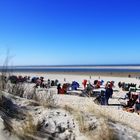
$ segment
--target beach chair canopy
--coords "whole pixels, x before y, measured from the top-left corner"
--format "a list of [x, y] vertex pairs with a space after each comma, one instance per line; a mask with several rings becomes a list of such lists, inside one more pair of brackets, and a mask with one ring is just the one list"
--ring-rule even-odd
[[74, 81], [73, 81], [71, 85], [72, 90], [78, 90], [76, 89], [80, 87], [78, 86], [80, 86], [78, 82]]

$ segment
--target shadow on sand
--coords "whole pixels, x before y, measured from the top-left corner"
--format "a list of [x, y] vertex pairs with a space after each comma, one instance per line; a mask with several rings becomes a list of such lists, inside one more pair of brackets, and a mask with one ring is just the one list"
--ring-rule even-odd
[[120, 104], [108, 104], [108, 106], [123, 106]]

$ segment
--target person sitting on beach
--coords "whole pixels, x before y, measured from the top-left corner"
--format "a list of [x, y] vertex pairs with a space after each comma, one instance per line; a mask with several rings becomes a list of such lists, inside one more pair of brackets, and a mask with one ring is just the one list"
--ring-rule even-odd
[[38, 78], [39, 77], [33, 77], [31, 80], [32, 83], [36, 83], [36, 82]]
[[86, 97], [90, 97], [94, 94], [93, 93], [94, 86], [89, 83], [88, 85], [87, 83], [87, 86], [82, 92], [81, 96]]
[[100, 88], [101, 84], [100, 81], [98, 81], [95, 87], [95, 88], [99, 89], [97, 88]]
[[87, 96], [90, 97], [93, 95], [93, 91], [94, 87], [89, 83], [88, 82], [86, 89]]
[[54, 82], [54, 86], [57, 86], [59, 81], [56, 79]]
[[138, 98], [135, 104], [135, 111], [139, 116], [140, 114], [140, 92], [138, 95]]
[[38, 78], [37, 77], [36, 82], [35, 88], [38, 88], [40, 85], [41, 84], [41, 80]]
[[62, 94], [66, 94], [68, 89], [68, 84], [66, 83], [64, 83], [62, 87]]
[[47, 82], [48, 86], [51, 86], [51, 82], [49, 78]]
[[125, 91], [129, 91], [130, 85], [129, 83], [124, 83], [124, 86], [122, 90]]
[[135, 106], [134, 106], [136, 101], [134, 99], [130, 99], [127, 103], [126, 107], [125, 105], [123, 109], [124, 110], [128, 112], [134, 112], [134, 110]]
[[114, 83], [116, 82], [112, 81], [111, 80], [110, 85], [112, 89], [114, 87]]
[[54, 86], [55, 84], [53, 79], [51, 82], [51, 86]]
[[98, 94], [94, 100], [95, 103], [99, 105], [106, 105], [105, 91], [106, 90], [101, 90], [100, 94]]
[[[128, 112], [134, 112], [136, 106], [135, 106], [137, 102], [138, 96], [138, 94], [136, 93], [131, 93], [131, 91], [128, 95], [130, 96], [128, 96], [129, 100], [128, 99], [127, 104], [125, 105], [123, 110], [127, 111]], [[137, 109], [137, 108], [136, 107], [136, 109]]]
[[27, 79], [29, 82], [31, 77], [29, 76], [28, 76]]
[[97, 80], [95, 80], [94, 83], [94, 88], [96, 89], [100, 88], [101, 84], [101, 82]]
[[40, 87], [43, 88], [45, 87], [44, 81], [44, 77], [40, 77]]
[[[140, 115], [140, 93], [139, 92], [137, 93], [136, 91], [135, 98], [136, 101], [134, 107], [134, 111], [139, 115]], [[136, 100], [136, 99], [137, 99], [138, 100]]]
[[122, 87], [122, 83], [120, 81], [118, 84], [119, 89], [120, 88]]

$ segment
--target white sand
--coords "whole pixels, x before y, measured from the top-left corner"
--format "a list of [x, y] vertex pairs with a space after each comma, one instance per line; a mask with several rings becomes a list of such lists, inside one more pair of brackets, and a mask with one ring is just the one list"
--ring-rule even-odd
[[[81, 82], [85, 79], [89, 80], [92, 82], [95, 80], [104, 80], [105, 82], [108, 81], [115, 81], [115, 83], [116, 87], [119, 81], [125, 82], [132, 83], [140, 84], [140, 80], [135, 78], [120, 77], [104, 76], [100, 76], [100, 77], [95, 75], [95, 76], [93, 75], [87, 75], [81, 74], [83, 75], [79, 75], [73, 74], [75, 75], [62, 73], [57, 74], [45, 73], [40, 73], [34, 72], [36, 73], [31, 73], [27, 72], [29, 73], [13, 73], [13, 74], [25, 76], [27, 76], [25, 75], [33, 77], [35, 76], [39, 76], [37, 77], [43, 76], [46, 80], [48, 79], [53, 80], [57, 79], [61, 82], [64, 82], [64, 78], [66, 78], [66, 82], [70, 82], [74, 81], [74, 80], [79, 82], [81, 84], [83, 83]], [[91, 80], [90, 77], [90, 76], [91, 76]]]

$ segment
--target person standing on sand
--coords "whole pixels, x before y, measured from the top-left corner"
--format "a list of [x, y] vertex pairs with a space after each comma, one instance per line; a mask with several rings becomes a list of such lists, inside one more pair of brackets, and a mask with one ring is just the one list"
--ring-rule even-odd
[[57, 94], [60, 94], [61, 92], [61, 84], [58, 84], [57, 87]]
[[64, 82], [66, 82], [66, 78], [64, 78]]
[[139, 114], [137, 115], [140, 115], [140, 93], [138, 93], [138, 98], [135, 104], [135, 112]]
[[108, 85], [105, 92], [105, 104], [108, 105], [109, 98], [112, 97], [113, 91], [113, 90], [110, 84], [108, 84]]

